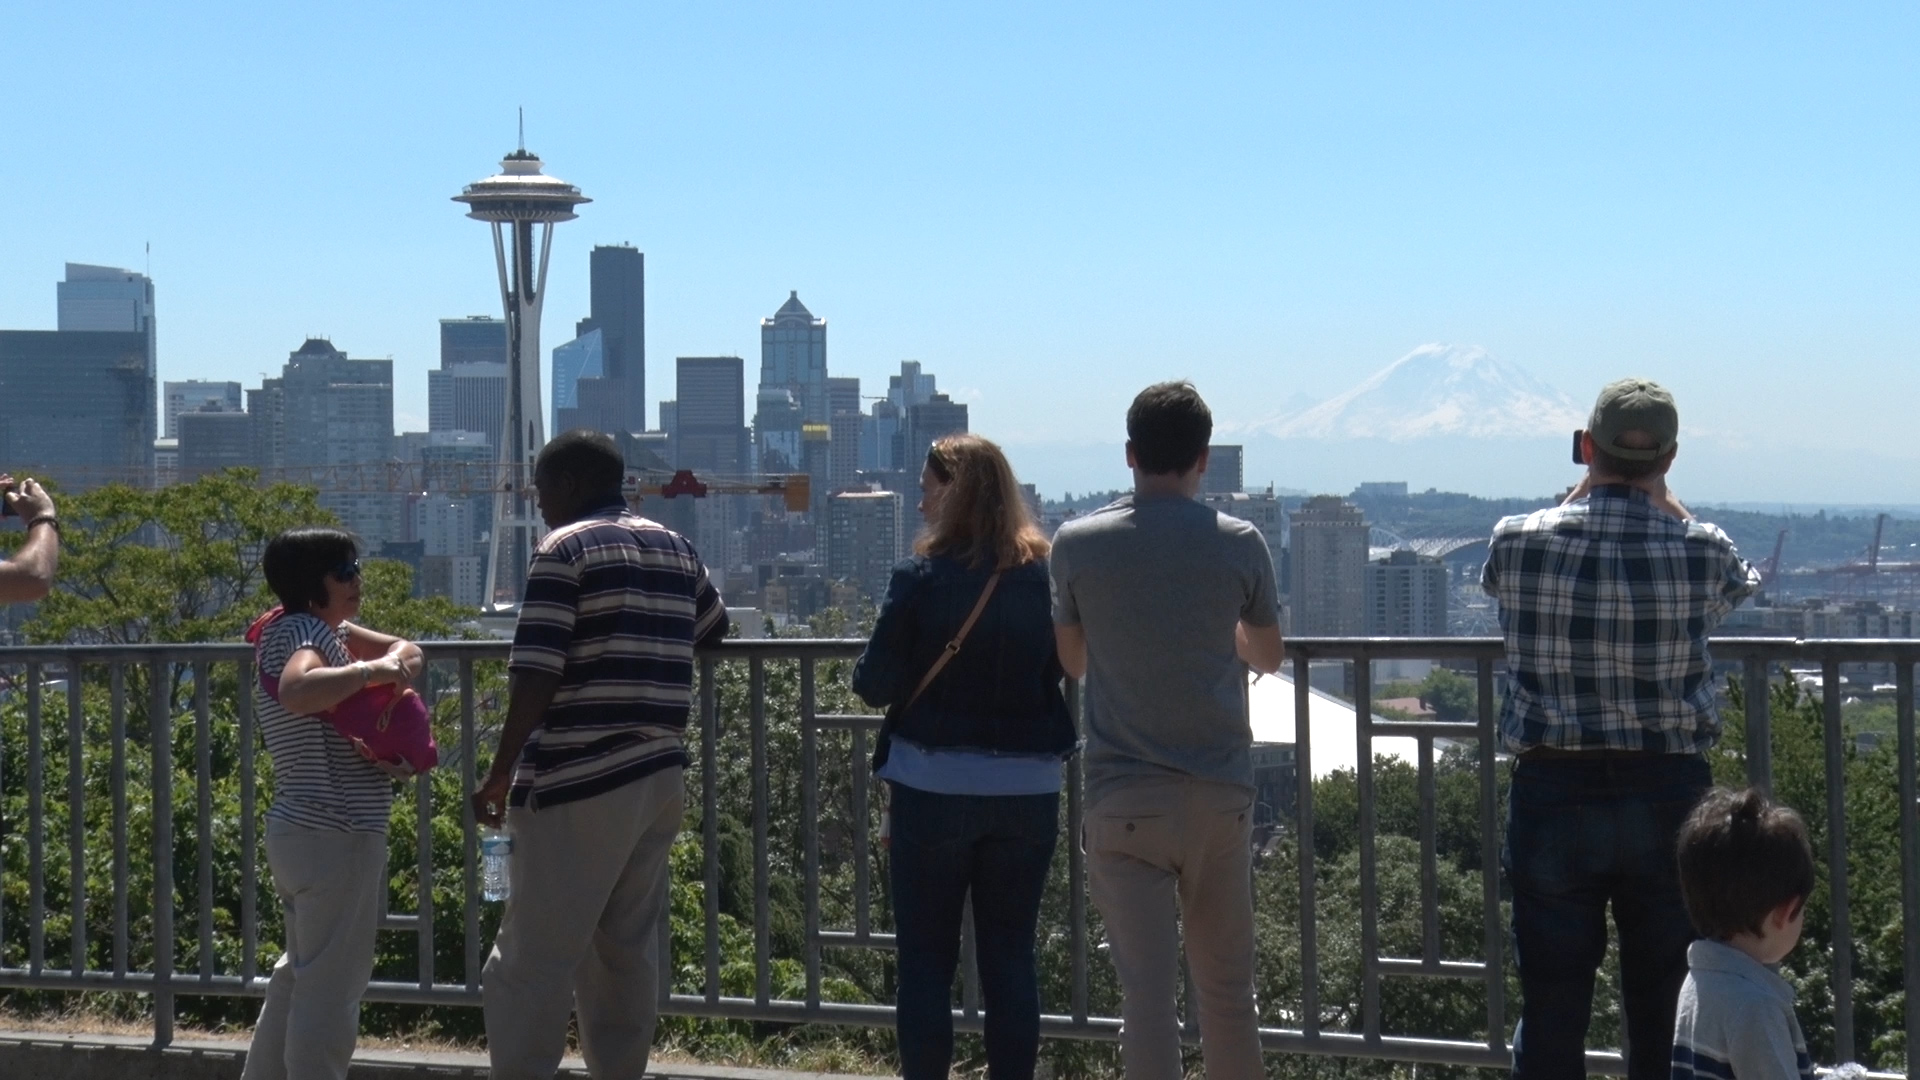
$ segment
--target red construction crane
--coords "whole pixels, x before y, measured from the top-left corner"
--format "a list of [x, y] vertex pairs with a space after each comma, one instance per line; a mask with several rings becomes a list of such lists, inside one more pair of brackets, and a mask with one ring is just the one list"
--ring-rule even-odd
[[1762, 581], [1763, 587], [1770, 588], [1774, 585], [1778, 575], [1785, 542], [1790, 530], [1784, 528], [1779, 531], [1771, 556], [1762, 571]]

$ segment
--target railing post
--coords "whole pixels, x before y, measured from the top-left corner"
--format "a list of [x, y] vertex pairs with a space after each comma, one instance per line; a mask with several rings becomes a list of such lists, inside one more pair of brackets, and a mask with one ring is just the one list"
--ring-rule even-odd
[[152, 856], [154, 864], [153, 908], [154, 944], [153, 1000], [154, 1008], [154, 1046], [164, 1048], [172, 1042], [174, 1022], [174, 997], [172, 985], [174, 966], [172, 800], [171, 689], [167, 662], [156, 660], [148, 663], [152, 785]]
[[1896, 704], [1899, 814], [1901, 853], [1904, 1001], [1906, 1068], [1908, 1077], [1920, 1077], [1920, 783], [1916, 776], [1916, 744], [1914, 664], [1903, 658], [1896, 666]]
[[435, 875], [433, 853], [434, 837], [431, 773], [422, 773], [414, 778], [416, 805], [416, 936], [418, 956], [417, 975], [419, 988], [430, 990], [435, 983], [434, 886]]
[[821, 988], [821, 961], [819, 879], [819, 849], [817, 827], [819, 808], [817, 745], [815, 706], [815, 668], [811, 658], [801, 660], [800, 715], [802, 770], [802, 806], [804, 947], [804, 963], [806, 986], [806, 1005], [810, 1010], [819, 1008]]
[[196, 819], [196, 924], [199, 974], [203, 983], [210, 982], [214, 974], [212, 792], [210, 703], [208, 686], [210, 671], [207, 662], [199, 661], [192, 664], [195, 733]]
[[115, 660], [110, 666], [111, 778], [111, 793], [113, 820], [113, 970], [116, 977], [125, 978], [129, 969], [129, 863], [126, 744], [127, 734], [126, 665]]
[[699, 667], [700, 685], [698, 702], [700, 715], [703, 884], [705, 985], [704, 996], [709, 1005], [720, 1000], [719, 906], [720, 898], [718, 796], [717, 792], [719, 740], [714, 662], [709, 656], [701, 659]]
[[29, 663], [26, 668], [27, 690], [27, 738], [29, 887], [28, 910], [28, 967], [31, 974], [40, 975], [44, 965], [45, 909], [44, 898], [44, 717], [40, 665]]
[[1827, 793], [1829, 885], [1832, 923], [1834, 1019], [1835, 1053], [1842, 1062], [1855, 1060], [1852, 976], [1845, 782], [1845, 752], [1839, 662], [1830, 656], [1823, 661], [1822, 702]]
[[1500, 1052], [1506, 1050], [1504, 941], [1500, 907], [1499, 829], [1497, 767], [1499, 736], [1496, 717], [1493, 660], [1482, 657], [1476, 662], [1477, 718], [1480, 731], [1479, 777], [1483, 907], [1487, 1002], [1488, 1046]]
[[1362, 648], [1353, 659], [1357, 789], [1360, 819], [1358, 832], [1361, 918], [1360, 939], [1362, 973], [1362, 1032], [1368, 1043], [1377, 1043], [1381, 1035], [1381, 1000], [1376, 859], [1376, 839], [1377, 819], [1372, 748], [1371, 681], [1370, 651]]
[[[1075, 1025], [1085, 1025], [1089, 1014], [1089, 988], [1086, 875], [1085, 855], [1081, 840], [1084, 819], [1083, 754], [1074, 754], [1065, 771], [1068, 865], [1068, 888], [1071, 979], [1070, 1002], [1071, 1015]], [[1085, 732], [1081, 706], [1082, 697], [1080, 681], [1069, 676], [1065, 681], [1067, 707], [1078, 735], [1083, 738]]]
[[1296, 825], [1296, 841], [1299, 877], [1299, 913], [1302, 986], [1301, 1024], [1303, 1033], [1309, 1041], [1317, 1040], [1320, 1030], [1319, 984], [1317, 946], [1317, 884], [1315, 858], [1315, 819], [1312, 762], [1310, 657], [1304, 650], [1295, 650], [1294, 655]]
[[477, 821], [474, 815], [472, 800], [476, 785], [477, 751], [475, 667], [471, 656], [462, 656], [459, 661], [459, 732], [461, 759], [461, 811], [463, 848], [462, 887], [463, 903], [464, 983], [469, 995], [478, 994], [483, 963], [479, 926]]
[[1437, 828], [1437, 781], [1433, 739], [1429, 736], [1417, 740], [1418, 827], [1420, 850], [1420, 892], [1422, 935], [1422, 962], [1437, 968], [1441, 960], [1438, 878]]
[[1769, 793], [1772, 789], [1772, 762], [1769, 677], [1767, 660], [1757, 655], [1749, 655], [1744, 664], [1745, 752], [1748, 784]]
[[235, 707], [238, 720], [237, 760], [240, 778], [241, 817], [240, 824], [242, 979], [250, 985], [258, 973], [257, 907], [258, 901], [258, 837], [256, 819], [257, 790], [255, 717], [253, 709], [254, 668], [251, 655], [236, 660], [236, 688]]
[[84, 751], [85, 723], [81, 666], [76, 660], [68, 663], [68, 774], [70, 933], [70, 972], [77, 977], [87, 970], [86, 869], [85, 864], [86, 840], [85, 797], [86, 785]]
[[771, 999], [771, 934], [769, 829], [770, 821], [770, 783], [767, 775], [768, 767], [765, 661], [756, 655], [749, 661], [749, 721], [754, 875], [754, 940], [755, 1002], [764, 1007]]

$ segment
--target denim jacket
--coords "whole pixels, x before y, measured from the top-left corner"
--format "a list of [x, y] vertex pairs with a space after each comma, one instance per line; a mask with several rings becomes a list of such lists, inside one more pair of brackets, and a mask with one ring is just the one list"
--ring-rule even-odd
[[[916, 556], [896, 565], [872, 635], [852, 674], [852, 689], [870, 705], [890, 707], [891, 732], [932, 749], [966, 749], [1005, 753], [1071, 755], [1078, 737], [1063, 695], [1063, 672], [1055, 646], [1047, 564], [1041, 559], [1006, 572], [983, 613], [952, 660], [909, 710], [898, 712], [977, 603], [991, 570], [971, 568], [947, 556]], [[874, 758], [876, 767], [886, 760], [888, 735], [883, 733]]]

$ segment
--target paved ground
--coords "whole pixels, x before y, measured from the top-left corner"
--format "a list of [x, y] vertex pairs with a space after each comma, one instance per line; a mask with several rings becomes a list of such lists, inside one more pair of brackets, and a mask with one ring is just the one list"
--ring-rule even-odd
[[[238, 1080], [246, 1047], [245, 1041], [183, 1039], [162, 1051], [155, 1051], [144, 1038], [94, 1034], [58, 1034], [0, 1030], [0, 1077], [39, 1080]], [[356, 1054], [351, 1076], [356, 1080], [465, 1080], [486, 1077], [485, 1057], [477, 1054], [378, 1050], [363, 1050]], [[649, 1070], [649, 1075], [674, 1080], [827, 1080], [830, 1074], [662, 1062]], [[558, 1076], [584, 1079], [587, 1075], [579, 1058], [568, 1058]]]

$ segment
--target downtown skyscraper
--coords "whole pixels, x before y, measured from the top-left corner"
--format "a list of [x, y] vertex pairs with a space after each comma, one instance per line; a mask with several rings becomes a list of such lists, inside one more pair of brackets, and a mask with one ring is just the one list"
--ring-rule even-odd
[[647, 430], [645, 367], [645, 292], [644, 253], [628, 245], [603, 245], [592, 248], [589, 263], [590, 314], [576, 324], [576, 339], [554, 349], [553, 386], [556, 431], [573, 427], [585, 427], [617, 435]]
[[508, 386], [508, 328], [504, 320], [485, 316], [440, 320], [440, 368], [428, 372], [428, 427], [430, 432], [468, 431], [483, 436], [490, 446], [499, 447], [505, 429]]
[[[383, 466], [390, 461], [393, 441], [392, 360], [351, 358], [324, 339], [312, 338], [290, 354], [280, 377], [263, 380], [261, 389], [249, 392], [258, 462], [265, 468], [311, 468], [349, 466]], [[400, 496], [377, 490], [350, 490], [323, 491], [319, 500], [371, 549], [398, 536]]]
[[74, 492], [115, 480], [143, 486], [150, 483], [157, 423], [156, 338], [153, 283], [145, 276], [131, 271], [69, 263], [65, 280], [57, 284], [57, 331], [0, 331], [0, 422], [0, 461], [17, 474], [32, 467]]

